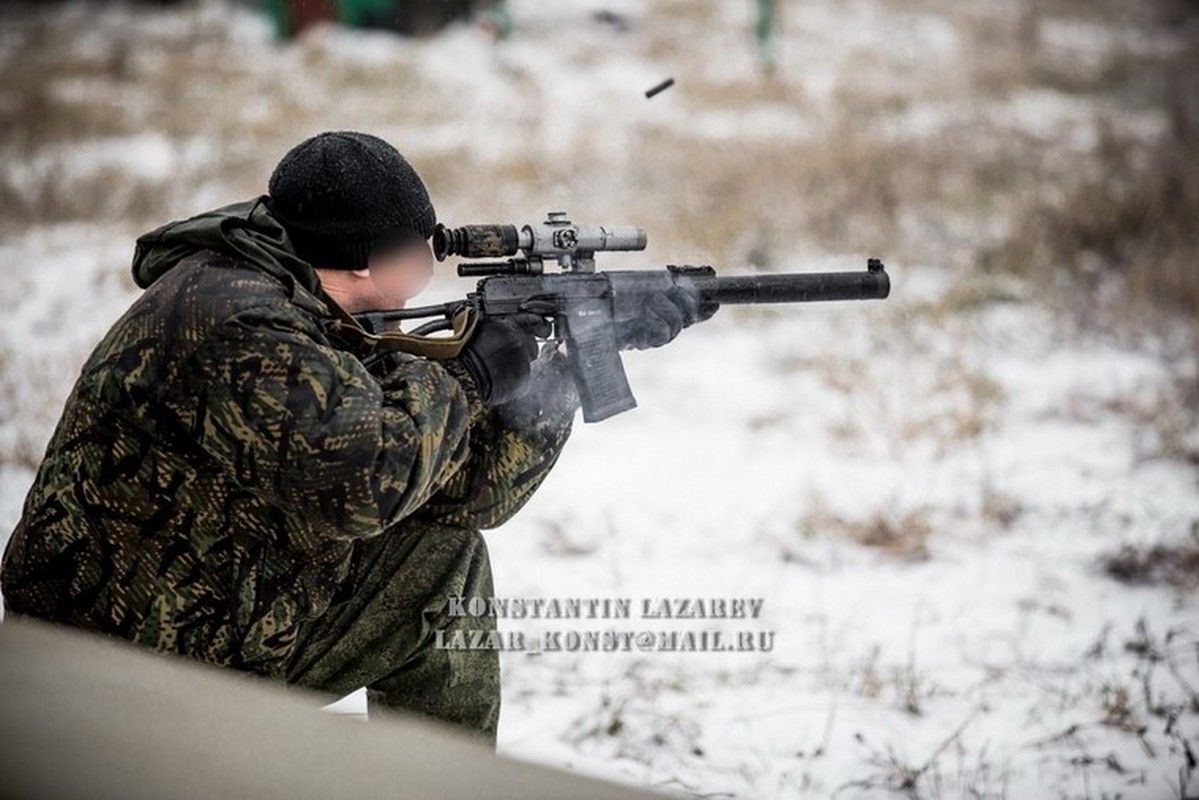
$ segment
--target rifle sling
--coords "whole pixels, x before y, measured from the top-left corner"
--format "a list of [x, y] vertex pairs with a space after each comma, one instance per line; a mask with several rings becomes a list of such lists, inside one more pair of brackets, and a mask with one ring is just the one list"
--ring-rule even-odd
[[325, 299], [334, 316], [329, 326], [330, 331], [359, 349], [366, 356], [390, 352], [402, 352], [417, 356], [441, 360], [457, 357], [473, 333], [478, 321], [478, 315], [473, 308], [467, 306], [455, 313], [451, 321], [453, 334], [446, 336], [430, 336], [410, 334], [398, 330], [375, 334], [366, 331], [357, 320], [334, 300], [326, 295]]

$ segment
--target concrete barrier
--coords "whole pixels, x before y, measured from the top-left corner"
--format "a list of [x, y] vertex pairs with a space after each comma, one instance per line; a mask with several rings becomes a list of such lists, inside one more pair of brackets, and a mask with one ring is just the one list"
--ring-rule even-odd
[[0, 627], [0, 796], [7, 798], [346, 798], [369, 797], [418, 798], [655, 798], [661, 795], [499, 757], [448, 726], [415, 716], [397, 715], [363, 722], [320, 711], [327, 697], [179, 657], [158, 654], [116, 639], [28, 618], [8, 618]]

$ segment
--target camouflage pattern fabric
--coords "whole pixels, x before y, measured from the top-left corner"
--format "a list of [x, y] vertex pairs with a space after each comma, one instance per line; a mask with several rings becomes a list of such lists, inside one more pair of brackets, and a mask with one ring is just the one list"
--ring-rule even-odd
[[121, 636], [146, 646], [333, 692], [368, 686], [375, 706], [413, 707], [493, 736], [498, 708], [498, 665], [493, 652], [430, 653], [433, 629], [451, 624], [494, 628], [493, 618], [447, 619], [446, 595], [491, 591], [491, 576], [479, 528], [497, 527], [519, 510], [543, 480], [566, 442], [577, 402], [557, 352], [541, 360], [533, 393], [508, 407], [484, 409], [460, 365], [395, 354], [368, 369], [331, 331], [328, 301], [312, 268], [292, 254], [286, 235], [258, 199], [161, 227], [138, 240], [133, 276], [146, 290], [104, 337], [85, 364], [66, 405], [2, 560], [5, 609]]
[[483, 534], [467, 528], [429, 523], [418, 526], [402, 526], [394, 532], [357, 543], [353, 554], [345, 599], [334, 603], [324, 615], [301, 624], [292, 653], [275, 677], [339, 697], [365, 685], [371, 717], [396, 709], [424, 714], [469, 730], [494, 747], [500, 708], [500, 673], [498, 650], [437, 647], [435, 639], [439, 630], [447, 643], [462, 633], [461, 641], [484, 640], [496, 627], [495, 616], [453, 615], [446, 596], [489, 597], [495, 593]]

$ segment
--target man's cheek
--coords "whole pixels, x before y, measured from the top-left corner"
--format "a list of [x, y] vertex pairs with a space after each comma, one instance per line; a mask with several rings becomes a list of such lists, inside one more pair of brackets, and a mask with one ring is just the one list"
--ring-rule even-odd
[[432, 266], [410, 264], [404, 269], [397, 272], [393, 294], [403, 299], [409, 299], [423, 290], [430, 282], [432, 275]]
[[416, 273], [416, 278], [412, 281], [411, 294], [415, 294], [427, 287], [431, 280], [433, 273], [433, 269], [432, 264], [428, 264], [424, 269]]

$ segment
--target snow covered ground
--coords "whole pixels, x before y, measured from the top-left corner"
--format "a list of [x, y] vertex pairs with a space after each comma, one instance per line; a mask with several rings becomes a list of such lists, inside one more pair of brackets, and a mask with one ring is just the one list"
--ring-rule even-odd
[[[325, 28], [281, 47], [258, 18], [213, 2], [171, 11], [82, 6], [14, 15], [0, 30], [4, 221], [0, 233], [0, 543], [8, 535], [81, 360], [136, 294], [127, 272], [134, 236], [157, 223], [261, 192], [276, 159], [301, 137], [326, 128], [362, 128], [390, 138], [427, 176], [443, 221], [533, 221], [554, 207], [587, 221], [642, 224], [650, 230], [647, 253], [610, 259], [611, 266], [714, 262], [721, 271], [861, 269], [868, 254], [886, 259], [894, 286], [890, 300], [761, 310], [727, 308], [665, 349], [625, 356], [639, 409], [576, 431], [558, 467], [521, 515], [489, 536], [498, 595], [508, 598], [627, 598], [630, 619], [501, 619], [501, 630], [533, 637], [550, 631], [773, 632], [769, 652], [505, 652], [501, 753], [623, 781], [703, 796], [1172, 797], [1199, 792], [1192, 754], [1199, 735], [1199, 616], [1193, 580], [1120, 582], [1105, 567], [1123, 547], [1199, 545], [1199, 432], [1179, 386], [1198, 370], [1186, 320], [1136, 342], [1084, 330], [1034, 283], [974, 268], [976, 253], [1009, 234], [1014, 194], [1096, 167], [1095, 144], [1111, 128], [1150, 141], [1168, 125], [1163, 109], [1012, 79], [980, 40], [1021, 34], [1023, 21], [987, 6], [879, 1], [785, 3], [778, 74], [759, 77], [749, 42], [750, 2], [557, 2], [510, 2], [518, 32], [499, 47], [466, 24], [424, 41]], [[1086, 81], [1115, 51], [1140, 57], [1179, 46], [1169, 34], [1062, 16], [1041, 20], [1036, 47], [1064, 55]], [[665, 598], [760, 599], [760, 618], [667, 620], [641, 617], [642, 602]], [[976, 162], [1016, 173], [1001, 192], [978, 188]], [[469, 285], [447, 274], [435, 280], [430, 300], [460, 295]], [[627, 32], [591, 16], [602, 7], [624, 16]], [[641, 93], [668, 75], [677, 85], [649, 101]]]

